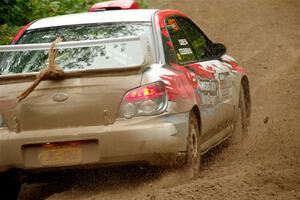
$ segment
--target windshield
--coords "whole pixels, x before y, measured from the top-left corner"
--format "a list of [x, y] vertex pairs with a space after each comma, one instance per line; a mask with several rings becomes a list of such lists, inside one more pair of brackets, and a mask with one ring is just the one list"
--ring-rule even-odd
[[[144, 61], [144, 52], [140, 41], [137, 36], [142, 34], [146, 36], [151, 45], [151, 26], [147, 23], [141, 23], [137, 24], [116, 24], [82, 25], [63, 27], [59, 27], [28, 31], [19, 41], [17, 45], [12, 45], [11, 51], [2, 52], [0, 47], [0, 74], [4, 75], [11, 74], [37, 72], [48, 66], [48, 55], [50, 44], [58, 37], [63, 37], [63, 43], [73, 43], [65, 48], [63, 44], [59, 49], [55, 61], [61, 67], [66, 71], [89, 69], [116, 68], [141, 65]], [[32, 44], [49, 43], [37, 48]], [[22, 48], [22, 44], [30, 44]], [[137, 39], [131, 39], [135, 37]]]

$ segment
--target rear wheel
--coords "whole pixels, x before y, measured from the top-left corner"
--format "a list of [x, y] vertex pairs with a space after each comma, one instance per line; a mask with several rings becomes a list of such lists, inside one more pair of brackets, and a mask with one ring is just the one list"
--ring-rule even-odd
[[26, 176], [22, 174], [23, 173], [18, 171], [12, 170], [8, 170], [10, 171], [0, 174], [0, 199], [3, 200], [17, 200], [18, 198], [19, 193], [21, 189], [22, 184], [25, 182]]
[[193, 178], [198, 176], [200, 168], [201, 157], [200, 144], [200, 134], [198, 121], [196, 116], [194, 112], [190, 112], [189, 125], [189, 131], [187, 141], [187, 156], [186, 167], [189, 174], [189, 176]]

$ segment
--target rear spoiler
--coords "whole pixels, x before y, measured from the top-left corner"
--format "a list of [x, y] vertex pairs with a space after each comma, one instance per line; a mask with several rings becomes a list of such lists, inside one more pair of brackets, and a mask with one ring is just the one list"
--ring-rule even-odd
[[[142, 35], [140, 36], [133, 36], [116, 38], [104, 39], [89, 40], [77, 41], [61, 42], [57, 44], [56, 43], [56, 48], [59, 49], [74, 48], [87, 47], [98, 46], [102, 44], [112, 43], [119, 42], [123, 42], [134, 41], [143, 40], [145, 39]], [[7, 45], [0, 45], [0, 52], [24, 51], [29, 50], [49, 50], [52, 43], [36, 43], [34, 44], [27, 44]]]
[[[143, 53], [144, 57], [143, 62], [135, 66], [119, 67], [104, 68], [76, 70], [72, 71], [66, 71], [65, 73], [66, 77], [75, 77], [89, 75], [93, 75], [97, 73], [105, 74], [110, 73], [117, 73], [117, 74], [126, 72], [131, 73], [129, 72], [134, 72], [149, 64], [152, 59], [152, 54], [150, 50], [149, 42], [147, 36], [144, 34], [137, 36], [122, 37], [118, 38], [104, 39], [77, 41], [61, 42], [56, 44], [56, 48], [59, 49], [75, 48], [88, 47], [98, 46], [102, 44], [115, 43], [135, 41], [139, 41], [142, 46]], [[29, 44], [7, 45], [0, 45], [0, 52], [8, 52], [40, 50], [49, 50], [52, 43], [38, 43], [36, 44]], [[16, 80], [21, 79], [23, 80], [27, 78], [31, 80], [36, 77], [39, 72], [29, 72], [31, 73], [14, 74], [4, 75], [0, 75], [0, 80]]]
[[139, 5], [136, 1], [130, 0], [116, 0], [114, 1], [110, 1], [97, 3], [90, 7], [89, 12], [98, 12], [108, 10], [122, 10], [135, 9], [139, 9]]

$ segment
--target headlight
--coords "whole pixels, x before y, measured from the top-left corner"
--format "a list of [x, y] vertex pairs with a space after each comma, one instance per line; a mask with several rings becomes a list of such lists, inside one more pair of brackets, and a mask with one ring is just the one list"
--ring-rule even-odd
[[131, 118], [137, 116], [153, 115], [162, 113], [166, 109], [168, 100], [164, 83], [160, 81], [158, 81], [129, 91], [126, 93], [122, 101], [120, 109], [120, 117]]

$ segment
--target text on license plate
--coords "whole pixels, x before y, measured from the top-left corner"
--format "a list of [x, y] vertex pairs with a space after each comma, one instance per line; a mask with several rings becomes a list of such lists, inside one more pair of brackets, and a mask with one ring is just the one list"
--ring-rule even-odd
[[42, 150], [42, 151], [39, 156], [39, 159], [42, 165], [47, 166], [51, 166], [68, 165], [77, 164], [81, 162], [82, 160], [82, 149], [77, 147], [65, 147], [67, 148], [62, 148], [48, 149]]

